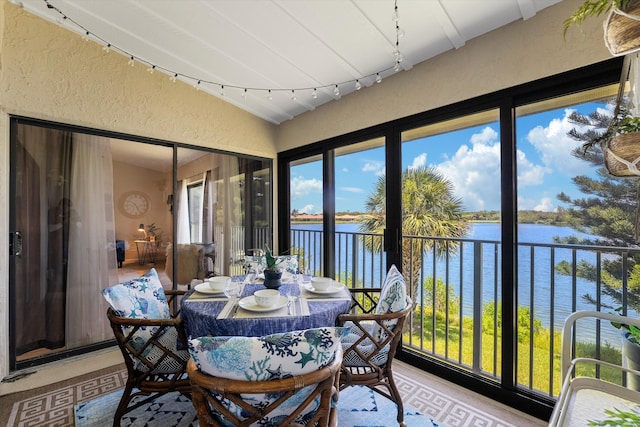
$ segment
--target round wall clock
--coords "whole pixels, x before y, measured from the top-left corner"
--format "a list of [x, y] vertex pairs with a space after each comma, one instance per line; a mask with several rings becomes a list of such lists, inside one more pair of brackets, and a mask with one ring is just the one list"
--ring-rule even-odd
[[119, 206], [122, 213], [131, 218], [138, 218], [145, 215], [150, 210], [150, 204], [149, 197], [145, 194], [139, 191], [130, 191], [123, 194], [120, 198], [120, 202]]

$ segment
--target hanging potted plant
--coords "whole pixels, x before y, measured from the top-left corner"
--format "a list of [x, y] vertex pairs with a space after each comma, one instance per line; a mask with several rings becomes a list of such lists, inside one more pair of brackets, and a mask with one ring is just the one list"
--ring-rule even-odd
[[630, 116], [625, 109], [612, 123], [612, 126], [608, 132], [606, 144], [603, 148], [605, 166], [612, 175], [619, 177], [637, 177], [640, 173], [640, 117]]
[[604, 36], [605, 44], [612, 55], [617, 56], [624, 55], [631, 53], [640, 49], [640, 0], [585, 0], [583, 4], [570, 16], [565, 20], [563, 25], [565, 34], [571, 26], [580, 24], [587, 19], [591, 17], [596, 17], [608, 12], [607, 18], [604, 23]]
[[265, 287], [272, 289], [278, 289], [281, 285], [282, 271], [277, 265], [277, 258], [273, 256], [273, 255], [268, 245], [265, 245], [265, 251], [266, 269], [264, 270], [264, 274], [265, 278], [264, 283]]

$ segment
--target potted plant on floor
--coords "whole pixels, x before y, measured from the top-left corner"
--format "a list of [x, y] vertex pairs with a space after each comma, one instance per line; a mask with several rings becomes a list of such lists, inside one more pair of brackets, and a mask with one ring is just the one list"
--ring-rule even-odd
[[640, 0], [585, 0], [583, 4], [572, 14], [565, 20], [563, 26], [565, 35], [568, 30], [571, 26], [580, 24], [587, 19], [591, 17], [595, 17], [608, 13], [604, 26], [604, 34], [605, 44], [613, 56], [625, 55], [640, 49]]
[[264, 270], [264, 274], [265, 278], [264, 283], [265, 287], [272, 289], [277, 289], [281, 286], [282, 271], [277, 265], [277, 258], [273, 256], [273, 255], [268, 245], [265, 245], [265, 251], [266, 269]]
[[[621, 330], [622, 332], [622, 348], [623, 366], [636, 370], [640, 370], [640, 328], [632, 325], [614, 322], [611, 322], [613, 326]], [[640, 378], [635, 375], [627, 375], [627, 386], [632, 389], [636, 390], [640, 390]], [[621, 311], [619, 307], [616, 311]]]

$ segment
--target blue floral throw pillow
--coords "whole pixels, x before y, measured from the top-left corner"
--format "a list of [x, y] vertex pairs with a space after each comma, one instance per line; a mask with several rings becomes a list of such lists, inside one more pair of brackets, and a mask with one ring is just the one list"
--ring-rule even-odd
[[376, 308], [376, 313], [380, 314], [396, 312], [403, 310], [406, 306], [407, 302], [407, 290], [404, 278], [395, 265], [392, 265], [388, 272], [382, 287], [380, 298]]
[[[388, 272], [382, 287], [380, 298], [376, 307], [376, 314], [383, 314], [401, 311], [407, 306], [407, 293], [406, 284], [404, 278], [395, 265], [392, 265]], [[349, 365], [365, 366], [369, 365], [356, 352], [347, 352], [346, 350], [359, 340], [363, 333], [359, 328], [353, 327], [350, 333], [343, 340], [343, 348], [345, 349], [345, 363]], [[369, 334], [375, 338], [378, 343], [382, 342], [387, 338], [388, 334], [378, 323], [374, 322], [367, 323], [362, 321], [360, 325], [366, 329]], [[357, 349], [364, 357], [369, 357], [377, 348], [368, 337], [357, 345]], [[386, 363], [389, 349], [387, 345], [383, 350], [378, 353], [375, 358], [370, 359], [372, 363], [379, 365]], [[389, 320], [385, 322], [385, 326], [393, 330], [398, 320]], [[349, 326], [351, 322], [347, 322], [344, 326]]]
[[103, 289], [102, 293], [109, 304], [118, 315], [122, 317], [153, 319], [159, 319], [170, 318], [170, 311], [164, 291], [156, 270], [153, 268], [138, 278], [115, 285], [111, 287]]
[[[345, 327], [325, 327], [270, 335], [261, 337], [203, 337], [189, 340], [189, 349], [192, 357], [197, 365], [203, 372], [217, 377], [249, 381], [266, 381], [290, 377], [315, 371], [325, 366], [333, 360], [341, 338], [349, 331]], [[309, 386], [302, 389], [269, 414], [269, 419], [264, 421], [265, 425], [280, 425], [279, 421], [289, 415], [296, 406], [310, 394], [315, 386]], [[247, 401], [254, 406], [262, 408], [279, 398], [279, 394], [247, 394]], [[318, 409], [320, 399], [315, 399], [300, 415], [296, 421], [302, 425], [307, 418]], [[219, 396], [225, 403], [230, 411], [237, 415], [242, 415], [242, 410], [231, 402]], [[222, 421], [220, 415], [214, 414]]]

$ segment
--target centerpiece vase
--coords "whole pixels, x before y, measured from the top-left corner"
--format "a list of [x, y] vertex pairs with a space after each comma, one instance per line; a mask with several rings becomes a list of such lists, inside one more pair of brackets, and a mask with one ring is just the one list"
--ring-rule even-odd
[[281, 285], [282, 270], [264, 270], [264, 274], [265, 278], [264, 282], [264, 286], [269, 289], [278, 289]]

